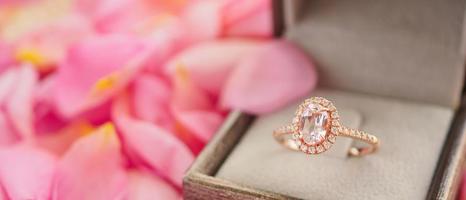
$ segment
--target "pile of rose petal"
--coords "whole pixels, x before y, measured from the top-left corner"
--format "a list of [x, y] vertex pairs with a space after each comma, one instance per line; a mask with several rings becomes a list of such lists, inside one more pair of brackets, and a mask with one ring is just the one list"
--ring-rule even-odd
[[271, 6], [269, 0], [206, 0], [194, 1], [172, 0], [29, 0], [15, 1], [0, 1], [0, 199], [175, 199], [181, 197], [183, 174], [232, 109], [258, 114], [271, 112], [309, 93], [316, 83], [316, 75], [312, 64], [303, 52], [289, 42], [272, 38]]

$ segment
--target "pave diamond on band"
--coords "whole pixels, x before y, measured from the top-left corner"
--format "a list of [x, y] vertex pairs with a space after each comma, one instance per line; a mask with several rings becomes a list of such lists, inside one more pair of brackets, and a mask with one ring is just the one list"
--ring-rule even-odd
[[298, 107], [291, 124], [275, 130], [273, 134], [274, 138], [281, 144], [290, 149], [300, 151], [309, 154], [317, 154], [327, 151], [336, 140], [336, 136], [342, 136], [360, 140], [368, 144], [368, 146], [361, 148], [352, 147], [348, 153], [351, 156], [361, 156], [375, 152], [378, 148], [380, 143], [378, 139], [374, 136], [362, 131], [345, 127], [340, 124], [338, 112], [334, 105], [328, 100], [321, 97], [313, 97], [306, 100]]

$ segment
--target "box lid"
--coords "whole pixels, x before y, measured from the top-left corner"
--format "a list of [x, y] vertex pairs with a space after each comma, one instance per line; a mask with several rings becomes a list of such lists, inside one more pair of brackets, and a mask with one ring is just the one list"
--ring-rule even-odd
[[393, 0], [389, 1], [381, 0], [314, 0], [310, 1], [285, 1], [285, 37], [293, 41], [305, 49], [315, 60], [320, 73], [320, 86], [386, 96], [396, 97], [454, 107], [458, 105], [463, 85], [464, 69], [463, 33], [464, 1], [460, 0]]

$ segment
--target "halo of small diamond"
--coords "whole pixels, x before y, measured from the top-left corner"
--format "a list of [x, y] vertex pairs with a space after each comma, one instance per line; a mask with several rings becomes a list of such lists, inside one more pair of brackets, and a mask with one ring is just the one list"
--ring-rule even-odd
[[[299, 105], [291, 124], [294, 134], [293, 138], [298, 146], [300, 151], [309, 154], [318, 154], [322, 153], [331, 148], [331, 146], [335, 143], [336, 137], [340, 133], [342, 129], [339, 120], [339, 115], [335, 107], [332, 102], [322, 97], [311, 97], [313, 98], [306, 99], [303, 103]], [[303, 135], [299, 127], [302, 127], [304, 121], [302, 117], [306, 109], [310, 110], [309, 106], [312, 104], [317, 107], [315, 112], [320, 112], [324, 111], [328, 113], [327, 125], [326, 129], [326, 133], [323, 139], [317, 143], [311, 144], [306, 143], [303, 139]]]

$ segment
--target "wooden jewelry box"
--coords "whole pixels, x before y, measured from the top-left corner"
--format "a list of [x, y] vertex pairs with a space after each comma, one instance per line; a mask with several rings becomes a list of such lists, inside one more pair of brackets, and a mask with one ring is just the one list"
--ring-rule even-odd
[[332, 151], [317, 155], [308, 155], [287, 150], [274, 141], [271, 131], [290, 121], [298, 103], [268, 115], [255, 117], [236, 111], [232, 112], [226, 122], [188, 170], [184, 179], [183, 195], [185, 199], [430, 199], [455, 199], [460, 180], [466, 146], [465, 123], [466, 103], [463, 99], [464, 65], [464, 50], [463, 29], [465, 5], [463, 0], [308, 0], [274, 0], [275, 22], [278, 34], [298, 45], [312, 57], [319, 71], [319, 88], [308, 96], [323, 96], [333, 101], [340, 112], [343, 123], [359, 128], [377, 136], [381, 142], [381, 148], [377, 153], [359, 158], [347, 158], [346, 151], [353, 141], [338, 138]]

